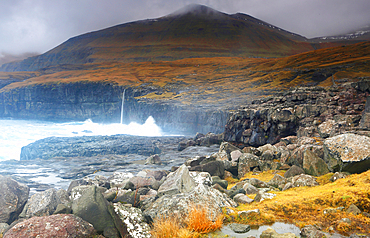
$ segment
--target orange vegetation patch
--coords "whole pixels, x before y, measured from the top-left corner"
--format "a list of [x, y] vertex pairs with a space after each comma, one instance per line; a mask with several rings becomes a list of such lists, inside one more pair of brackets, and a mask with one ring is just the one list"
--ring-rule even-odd
[[[370, 213], [370, 170], [361, 174], [354, 174], [344, 179], [340, 179], [334, 182], [328, 182], [328, 174], [318, 179], [322, 185], [314, 187], [298, 187], [283, 191], [272, 192], [278, 195], [272, 199], [265, 200], [259, 203], [253, 203], [244, 205], [240, 205], [237, 209], [239, 211], [245, 210], [260, 209], [262, 215], [254, 215], [257, 217], [249, 217], [245, 219], [240, 219], [237, 221], [259, 225], [274, 221], [282, 221], [296, 224], [301, 228], [306, 225], [316, 225], [323, 228], [324, 232], [333, 229], [345, 235], [352, 233], [370, 234], [370, 218], [364, 214], [353, 215], [345, 212], [351, 204], [355, 205], [363, 212]], [[349, 218], [351, 222], [349, 225], [342, 222], [342, 218]], [[334, 210], [342, 206], [344, 210]], [[324, 209], [333, 209], [328, 212]], [[236, 217], [238, 214], [230, 214]]]
[[178, 218], [180, 217], [175, 216], [160, 218], [155, 219], [152, 225], [152, 229], [151, 233], [153, 237], [160, 238], [165, 238], [169, 237], [178, 238], [194, 238], [201, 237], [201, 235], [217, 230], [221, 228], [223, 223], [223, 215], [218, 216], [215, 221], [209, 220], [209, 212], [207, 208], [193, 205], [189, 210], [189, 214], [185, 217]]

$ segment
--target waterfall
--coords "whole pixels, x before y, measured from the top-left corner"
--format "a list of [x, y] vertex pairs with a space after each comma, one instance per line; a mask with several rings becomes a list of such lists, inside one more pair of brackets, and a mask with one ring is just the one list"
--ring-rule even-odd
[[124, 106], [125, 94], [125, 90], [127, 89], [124, 89], [122, 96], [121, 112], [121, 114], [120, 123], [123, 124], [123, 118]]

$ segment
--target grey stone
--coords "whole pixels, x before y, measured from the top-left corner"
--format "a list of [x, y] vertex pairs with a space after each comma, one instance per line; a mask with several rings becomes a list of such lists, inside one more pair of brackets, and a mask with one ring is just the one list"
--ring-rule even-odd
[[328, 165], [330, 170], [335, 172], [339, 172], [360, 173], [366, 171], [370, 168], [370, 137], [364, 136], [348, 133], [328, 138], [324, 142], [324, 160]]
[[166, 178], [163, 184], [159, 187], [158, 191], [158, 195], [160, 196], [167, 195], [171, 195], [181, 193], [185, 193], [189, 192], [195, 188], [195, 182], [190, 176], [188, 168], [184, 165], [181, 165], [176, 171], [169, 174]]
[[253, 202], [254, 200], [248, 197], [247, 195], [243, 194], [236, 194], [233, 198], [234, 201], [241, 204], [246, 204], [246, 203], [248, 204]]
[[149, 164], [158, 164], [158, 165], [162, 164], [162, 162], [158, 154], [154, 154], [156, 155], [153, 155], [148, 158], [147, 158], [145, 163], [146, 165]]
[[234, 231], [236, 233], [245, 233], [251, 230], [251, 229], [250, 225], [242, 224], [234, 223], [232, 223], [228, 225], [232, 231]]
[[56, 209], [59, 203], [61, 205], [61, 201], [58, 195], [56, 190], [52, 188], [47, 190], [43, 192], [37, 193], [31, 196], [20, 216], [21, 217], [25, 218], [29, 218], [35, 216], [45, 216], [52, 215]]
[[285, 172], [284, 176], [285, 178], [289, 178], [297, 175], [303, 174], [305, 173], [303, 169], [295, 165], [293, 165], [289, 170]]
[[72, 206], [73, 214], [78, 216], [90, 223], [91, 223], [98, 232], [103, 233], [105, 229], [110, 228], [115, 228], [115, 224], [113, 219], [108, 209], [108, 202], [98, 190], [96, 186], [92, 185], [93, 186], [82, 186], [76, 187], [72, 189], [71, 194]]
[[274, 176], [267, 184], [273, 187], [278, 188], [283, 187], [287, 182], [286, 178], [285, 178], [282, 176], [278, 174], [275, 174]]
[[357, 205], [351, 204], [346, 211], [347, 213], [351, 213], [355, 215], [361, 214], [361, 210], [356, 206]]
[[29, 193], [29, 188], [25, 184], [19, 183], [9, 177], [3, 176], [0, 175], [0, 215], [0, 223], [6, 223], [10, 224], [11, 223], [18, 218], [18, 216], [22, 211], [28, 199]]
[[265, 231], [264, 230], [260, 236], [260, 238], [296, 238], [296, 237], [294, 233], [286, 233], [280, 234], [278, 233], [273, 229], [269, 227], [269, 229], [268, 227]]
[[303, 168], [306, 174], [308, 174], [314, 176], [320, 176], [326, 174], [330, 172], [327, 165], [323, 159], [322, 159], [315, 153], [309, 149], [306, 149], [304, 153], [303, 164]]

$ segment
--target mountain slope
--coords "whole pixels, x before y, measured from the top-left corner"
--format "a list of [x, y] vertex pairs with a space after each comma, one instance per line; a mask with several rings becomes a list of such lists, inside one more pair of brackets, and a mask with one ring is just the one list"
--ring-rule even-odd
[[173, 60], [197, 57], [228, 57], [232, 56], [255, 57], [274, 57], [285, 56], [308, 51], [318, 47], [307, 42], [305, 38], [285, 31], [269, 24], [244, 14], [229, 15], [201, 5], [191, 5], [167, 16], [156, 19], [133, 22], [119, 25], [98, 31], [85, 34], [72, 38], [53, 49], [41, 55], [29, 58], [20, 62], [5, 64], [0, 67], [0, 71], [34, 71], [51, 65], [70, 64], [81, 64], [112, 61], [119, 62], [135, 62]]

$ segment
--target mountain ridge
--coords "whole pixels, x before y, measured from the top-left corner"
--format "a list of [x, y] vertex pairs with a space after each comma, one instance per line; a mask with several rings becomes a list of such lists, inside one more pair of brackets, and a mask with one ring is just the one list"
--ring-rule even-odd
[[29, 58], [19, 62], [10, 63], [0, 66], [0, 71], [34, 71], [50, 66], [62, 64], [82, 64], [104, 62], [136, 62], [153, 61], [174, 60], [186, 58], [204, 57], [281, 57], [309, 51], [322, 47], [321, 45], [308, 42], [306, 38], [279, 28], [247, 15], [239, 13], [231, 15], [217, 11], [203, 5], [190, 5], [189, 7], [160, 18], [138, 21], [121, 24], [104, 29], [83, 34], [72, 38], [41, 55]]

